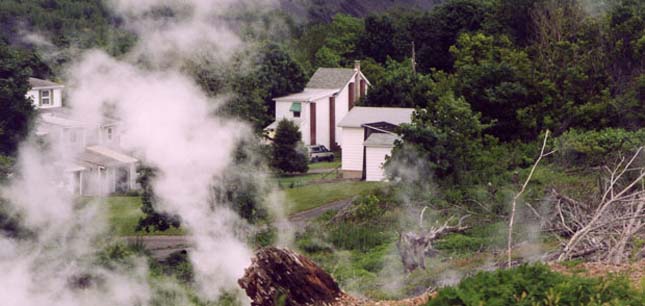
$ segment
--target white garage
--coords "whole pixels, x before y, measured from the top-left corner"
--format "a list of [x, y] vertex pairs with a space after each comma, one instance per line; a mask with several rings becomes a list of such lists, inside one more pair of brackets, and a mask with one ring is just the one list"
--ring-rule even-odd
[[391, 151], [398, 136], [395, 132], [396, 128], [403, 123], [409, 123], [414, 109], [406, 108], [362, 107], [354, 107], [341, 121], [338, 126], [341, 130], [342, 163], [341, 167], [344, 178], [360, 178], [370, 181], [380, 181], [384, 179], [383, 165], [385, 158]]

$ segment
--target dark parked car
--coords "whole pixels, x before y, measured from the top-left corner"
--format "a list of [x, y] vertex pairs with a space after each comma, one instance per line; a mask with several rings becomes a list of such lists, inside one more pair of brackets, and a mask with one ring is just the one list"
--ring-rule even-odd
[[334, 153], [330, 151], [323, 145], [313, 145], [307, 147], [309, 155], [309, 158], [311, 162], [325, 161], [329, 161], [330, 162], [334, 160]]

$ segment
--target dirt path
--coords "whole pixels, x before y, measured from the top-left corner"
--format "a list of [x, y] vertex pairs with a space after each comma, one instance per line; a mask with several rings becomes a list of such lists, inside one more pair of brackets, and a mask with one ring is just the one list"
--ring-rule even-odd
[[333, 202], [311, 209], [293, 214], [289, 216], [289, 221], [297, 228], [303, 228], [310, 221], [320, 216], [326, 212], [332, 210], [340, 210], [350, 205], [353, 199], [351, 198]]
[[[150, 252], [152, 257], [158, 260], [162, 260], [166, 258], [171, 254], [175, 252], [189, 249], [192, 245], [186, 236], [129, 236], [123, 238], [130, 244], [141, 244], [144, 248]], [[308, 210], [293, 214], [288, 219], [296, 229], [304, 229], [307, 223], [312, 220], [331, 210], [339, 210], [351, 205], [352, 198], [342, 200], [333, 202]]]
[[130, 244], [142, 244], [144, 248], [150, 252], [152, 257], [158, 260], [164, 259], [174, 252], [185, 250], [191, 246], [186, 236], [129, 236], [123, 238]]

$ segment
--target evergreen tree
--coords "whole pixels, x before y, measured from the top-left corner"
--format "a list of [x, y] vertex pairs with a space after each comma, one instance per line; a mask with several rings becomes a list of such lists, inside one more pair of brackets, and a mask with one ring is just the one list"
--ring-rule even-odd
[[286, 119], [282, 119], [278, 125], [273, 142], [273, 146], [272, 159], [271, 163], [274, 168], [284, 173], [292, 173], [297, 172], [304, 173], [308, 171], [308, 159], [306, 154], [298, 147], [301, 143], [301, 133], [296, 125], [292, 122]]
[[14, 155], [20, 142], [27, 136], [30, 125], [35, 115], [35, 110], [31, 100], [25, 97], [30, 87], [28, 79], [31, 73], [30, 69], [26, 68], [17, 52], [8, 46], [0, 44], [0, 155]]

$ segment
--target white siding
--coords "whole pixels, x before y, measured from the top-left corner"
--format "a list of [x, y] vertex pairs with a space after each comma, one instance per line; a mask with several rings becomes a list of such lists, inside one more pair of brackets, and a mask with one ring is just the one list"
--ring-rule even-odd
[[342, 128], [342, 170], [357, 171], [362, 171], [363, 161], [363, 152], [364, 132], [364, 128]]
[[302, 102], [301, 105], [301, 113], [300, 118], [294, 118], [293, 114], [290, 110], [291, 106], [294, 102], [276, 102], [276, 106], [275, 110], [276, 114], [276, 121], [280, 122], [283, 118], [292, 119], [297, 119], [302, 120], [299, 127], [302, 135], [302, 140], [305, 145], [311, 145], [310, 141], [309, 118], [309, 107], [308, 103]]
[[385, 176], [383, 166], [386, 155], [391, 155], [391, 148], [375, 147], [366, 147], [366, 181], [380, 181], [385, 180]]
[[[33, 103], [34, 107], [43, 109], [47, 108], [51, 108], [62, 107], [62, 88], [55, 88], [53, 89], [33, 89], [28, 91], [27, 96], [31, 98]], [[40, 105], [40, 90], [52, 90], [53, 98], [53, 102], [49, 105]]]
[[330, 119], [329, 115], [329, 97], [325, 97], [315, 101], [316, 105], [316, 140], [317, 144], [323, 145], [329, 149], [330, 147], [330, 127], [329, 123]]
[[[338, 124], [345, 116], [348, 112], [348, 86], [349, 82], [335, 97], [335, 117], [336, 127]], [[341, 128], [336, 128], [336, 140], [341, 147], [343, 142], [341, 132]]]

